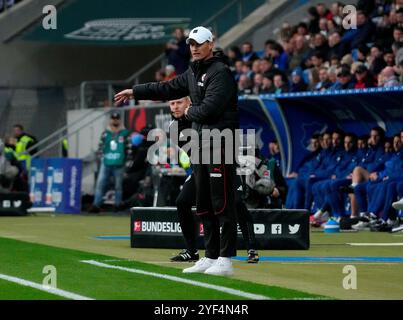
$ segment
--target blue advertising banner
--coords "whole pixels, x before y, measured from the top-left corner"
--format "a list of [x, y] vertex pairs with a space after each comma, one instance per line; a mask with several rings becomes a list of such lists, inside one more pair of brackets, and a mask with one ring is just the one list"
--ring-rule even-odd
[[34, 158], [31, 162], [31, 168], [29, 178], [29, 192], [30, 200], [33, 204], [33, 207], [44, 207], [45, 205], [46, 181], [45, 182], [46, 172], [46, 159], [40, 158]]
[[81, 159], [59, 158], [35, 158], [32, 162], [30, 176], [30, 197], [34, 208], [45, 207], [55, 208], [55, 212], [66, 213], [80, 213], [81, 209], [81, 186], [82, 164]]
[[49, 158], [47, 161], [47, 175], [46, 199], [45, 206], [54, 207], [56, 212], [69, 213], [80, 213], [81, 209], [81, 182], [82, 164], [80, 159], [56, 158]]
[[272, 127], [269, 119], [269, 115], [264, 105], [259, 103], [259, 100], [253, 99], [239, 99], [239, 108], [240, 128], [245, 130], [244, 132], [245, 134], [247, 129], [255, 129], [256, 135], [256, 145], [260, 148], [263, 155], [268, 157], [268, 142], [272, 141], [276, 137]]

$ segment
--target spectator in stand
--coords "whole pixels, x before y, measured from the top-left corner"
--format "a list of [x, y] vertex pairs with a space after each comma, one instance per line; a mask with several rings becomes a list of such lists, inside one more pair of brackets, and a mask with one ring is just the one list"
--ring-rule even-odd
[[337, 26], [339, 26], [341, 25], [343, 20], [342, 15], [343, 5], [339, 2], [335, 2], [333, 3], [332, 4], [330, 10], [332, 14], [332, 21], [334, 21]]
[[329, 51], [327, 56], [329, 59], [334, 56], [335, 56], [339, 59], [341, 59], [344, 55], [348, 53], [348, 49], [346, 48], [345, 44], [341, 42], [341, 33], [337, 31], [335, 31], [330, 35], [328, 39]]
[[397, 67], [399, 63], [402, 59], [403, 61], [403, 42], [396, 42], [392, 44], [392, 51], [395, 57], [395, 64]]
[[309, 22], [308, 29], [309, 33], [314, 34], [318, 33], [319, 31], [319, 21], [320, 17], [317, 11], [317, 8], [313, 6], [312, 6], [308, 8]]
[[375, 38], [379, 45], [383, 47], [384, 48], [390, 47], [392, 45], [393, 41], [393, 25], [392, 25], [390, 20], [389, 13], [385, 12], [382, 17], [379, 17], [376, 23], [376, 31]]
[[251, 68], [251, 63], [249, 62], [244, 62], [242, 68], [242, 74], [244, 74], [248, 76], [252, 81], [253, 77], [253, 76]]
[[340, 63], [342, 67], [344, 65], [349, 68], [350, 68], [354, 61], [351, 54], [347, 54], [341, 59]]
[[314, 91], [315, 88], [320, 81], [319, 76], [319, 69], [315, 68], [311, 68], [309, 71], [309, 82], [308, 87], [310, 91]]
[[287, 84], [283, 81], [283, 77], [281, 74], [278, 74], [274, 75], [273, 81], [275, 88], [275, 94], [279, 94], [288, 92], [288, 88]]
[[328, 89], [328, 88], [332, 86], [332, 84], [329, 79], [328, 73], [328, 69], [325, 67], [321, 67], [319, 70], [319, 81], [314, 88], [314, 91], [324, 91]]
[[242, 71], [244, 63], [243, 61], [239, 60], [235, 62], [235, 66], [234, 75], [235, 80], [238, 82], [241, 75], [242, 75]]
[[356, 4], [357, 9], [362, 11], [365, 15], [370, 16], [374, 11], [376, 7], [376, 0], [358, 0], [357, 5]]
[[265, 58], [261, 60], [260, 61], [260, 72], [264, 74], [268, 74], [272, 73], [273, 67], [273, 59], [269, 58]]
[[166, 49], [165, 53], [168, 60], [168, 64], [173, 65], [177, 73], [180, 74], [186, 71], [188, 67], [190, 59], [190, 52], [189, 47], [186, 43], [186, 38], [184, 32], [182, 28], [176, 28], [174, 35], [174, 39], [170, 40], [166, 45]]
[[323, 55], [321, 51], [317, 51], [313, 53], [311, 57], [312, 66], [317, 69], [321, 68], [323, 65], [325, 61], [325, 57]]
[[273, 83], [273, 79], [268, 75], [263, 75], [262, 85], [260, 93], [263, 94], [272, 94], [274, 93], [276, 89]]
[[357, 61], [364, 63], [367, 63], [367, 57], [370, 51], [370, 50], [366, 44], [362, 44], [364, 45], [360, 45], [357, 49]]
[[327, 20], [332, 20], [333, 16], [332, 12], [328, 9], [324, 3], [318, 3], [316, 6], [317, 12], [319, 16], [321, 19], [323, 18]]
[[276, 43], [277, 43], [276, 41], [272, 39], [269, 39], [265, 41], [264, 52], [264, 57], [262, 58], [268, 58], [272, 59], [271, 52], [271, 46]]
[[254, 86], [253, 84], [252, 92], [255, 94], [259, 94], [261, 93], [261, 89], [263, 84], [263, 75], [259, 73], [256, 73], [254, 76], [253, 80]]
[[324, 35], [326, 37], [328, 37], [329, 33], [328, 26], [328, 21], [330, 21], [325, 18], [321, 18], [319, 21], [319, 25], [320, 33]]
[[343, 36], [342, 41], [348, 45], [350, 49], [357, 49], [360, 45], [372, 42], [375, 34], [376, 28], [375, 24], [368, 17], [365, 12], [361, 11], [357, 11], [357, 28], [353, 29], [347, 30]]
[[378, 82], [379, 80], [379, 87], [386, 87], [397, 86], [400, 84], [399, 83], [395, 74], [394, 68], [392, 67], [385, 67], [380, 74], [379, 77]]
[[331, 56], [330, 59], [330, 67], [332, 67], [339, 68], [341, 63], [339, 58], [336, 56]]
[[396, 26], [393, 30], [393, 42], [402, 42], [403, 40], [403, 28], [401, 27]]
[[283, 46], [285, 54], [288, 56], [288, 64], [290, 59], [290, 58], [294, 50], [295, 46], [294, 42], [291, 38], [283, 42]]
[[280, 44], [276, 42], [277, 43], [272, 43], [268, 45], [268, 52], [270, 56], [273, 60], [275, 66], [280, 70], [286, 72], [288, 69], [288, 55]]
[[242, 59], [242, 55], [240, 49], [236, 46], [234, 46], [230, 48], [227, 53], [228, 59], [228, 63], [231, 70], [232, 71], [236, 70], [235, 69], [235, 65], [236, 61], [238, 61]]
[[331, 87], [329, 88], [332, 90], [338, 90], [353, 89], [355, 84], [355, 82], [352, 78], [352, 76], [349, 69], [345, 68], [341, 68], [343, 69], [337, 74], [337, 82]]
[[390, 49], [385, 49], [383, 53], [383, 58], [386, 64], [386, 66], [394, 67], [395, 65], [395, 56], [392, 50]]
[[386, 66], [386, 64], [383, 58], [381, 49], [378, 46], [374, 45], [370, 50], [370, 54], [368, 58], [369, 68], [369, 69], [372, 73], [376, 75], [380, 73]]
[[297, 34], [294, 38], [294, 47], [292, 53], [289, 58], [289, 67], [290, 69], [294, 69], [299, 66], [302, 67], [303, 63], [303, 62], [307, 57], [310, 50], [310, 49], [306, 40], [304, 36]]
[[271, 58], [265, 58], [261, 60], [260, 67], [260, 72], [265, 75], [267, 75], [273, 77], [275, 73], [276, 74], [281, 72], [276, 68], [274, 68], [273, 61]]
[[302, 92], [307, 90], [307, 85], [303, 79], [303, 76], [302, 71], [299, 67], [292, 72], [291, 77], [292, 80], [291, 81], [290, 92]]
[[164, 81], [168, 81], [171, 80], [177, 76], [177, 74], [174, 66], [172, 65], [167, 65], [165, 68], [165, 76]]
[[297, 26], [297, 35], [303, 36], [304, 38], [309, 34], [309, 30], [308, 25], [304, 22], [300, 22]]
[[239, 79], [238, 84], [238, 93], [239, 95], [252, 94], [252, 85], [251, 80], [247, 75], [243, 74], [242, 74]]
[[332, 34], [333, 32], [337, 32], [339, 31], [339, 27], [335, 22], [333, 19], [332, 20], [328, 20], [327, 22], [327, 26], [328, 34]]
[[254, 60], [252, 64], [251, 72], [251, 76], [253, 79], [255, 75], [261, 73], [261, 67], [260, 69], [261, 64], [261, 60], [259, 59], [255, 60]]
[[365, 65], [362, 64], [357, 67], [355, 71], [356, 83], [354, 86], [355, 89], [361, 89], [373, 87], [376, 87], [376, 84], [374, 76], [370, 73], [368, 69]]
[[315, 34], [313, 38], [313, 47], [311, 50], [310, 56], [311, 56], [315, 53], [319, 52], [321, 53], [323, 57], [328, 57], [329, 53], [329, 47], [328, 42], [326, 38], [323, 34], [317, 33], [319, 34]]
[[244, 42], [242, 45], [242, 61], [247, 62], [251, 62], [257, 59], [259, 59], [258, 55], [253, 51], [253, 45], [249, 42]]
[[328, 78], [331, 84], [329, 88], [327, 89], [330, 89], [337, 81], [337, 68], [335, 66], [331, 66], [328, 70]]

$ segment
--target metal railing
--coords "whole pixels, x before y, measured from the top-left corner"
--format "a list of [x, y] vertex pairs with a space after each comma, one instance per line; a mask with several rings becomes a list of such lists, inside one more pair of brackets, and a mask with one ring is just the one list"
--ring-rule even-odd
[[[129, 87], [140, 82], [141, 77], [148, 73], [154, 67], [159, 64], [162, 68], [165, 63], [165, 54], [162, 53], [138, 70], [132, 75], [126, 79], [122, 80], [106, 80], [84, 81], [80, 84], [80, 109], [86, 109], [92, 107], [91, 109], [102, 107], [113, 107], [113, 97], [117, 89], [121, 89]], [[36, 145], [27, 150], [31, 151], [41, 146], [46, 146], [33, 155], [33, 158], [43, 154], [66, 138], [77, 133], [84, 128], [91, 122], [106, 114], [109, 110], [95, 119], [92, 118], [88, 121], [84, 122], [93, 113], [90, 111], [77, 121], [74, 125], [82, 123], [74, 132], [67, 133], [69, 126], [65, 125], [37, 143]], [[244, 7], [243, 2], [248, 0], [233, 0], [226, 5], [201, 24], [211, 27], [217, 39], [220, 35], [218, 29], [218, 20], [230, 10], [237, 6], [237, 16], [238, 22], [244, 19]], [[95, 91], [98, 90], [97, 94], [92, 94], [89, 90]], [[126, 108], [120, 108], [122, 110]]]
[[[44, 147], [39, 149], [38, 151], [31, 156], [31, 158], [36, 158], [43, 154], [50, 149], [57, 145], [61, 143], [64, 139], [69, 138], [79, 133], [83, 129], [87, 127], [98, 120], [104, 117], [112, 111], [112, 109], [105, 110], [97, 116], [89, 118], [89, 116], [95, 112], [101, 110], [93, 108], [88, 110], [83, 117], [82, 117], [73, 124], [78, 127], [68, 133], [69, 125], [66, 125], [56, 131], [47, 137], [41, 140], [36, 144], [30, 147], [26, 152], [29, 152], [40, 147], [44, 145]], [[136, 106], [120, 107], [118, 111], [122, 112], [130, 110], [143, 109], [151, 109], [155, 108], [168, 107], [168, 103], [153, 103], [148, 105]], [[75, 154], [78, 154], [77, 150]], [[78, 144], [76, 146], [78, 149]]]

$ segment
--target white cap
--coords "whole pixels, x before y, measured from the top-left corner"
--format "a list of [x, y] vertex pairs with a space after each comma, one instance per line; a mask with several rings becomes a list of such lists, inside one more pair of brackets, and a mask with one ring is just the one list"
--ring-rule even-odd
[[186, 40], [186, 43], [189, 44], [189, 40], [192, 39], [198, 43], [199, 44], [201, 44], [207, 41], [212, 42], [213, 42], [213, 36], [210, 30], [204, 27], [200, 26], [195, 28], [194, 28], [190, 31], [189, 36]]

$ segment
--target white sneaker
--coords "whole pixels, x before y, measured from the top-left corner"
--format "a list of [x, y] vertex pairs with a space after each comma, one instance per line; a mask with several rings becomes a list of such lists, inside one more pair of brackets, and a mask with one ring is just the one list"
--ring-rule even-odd
[[323, 210], [322, 212], [319, 208], [314, 215], [315, 216], [313, 216], [315, 220], [317, 220], [321, 218], [323, 214]]
[[213, 265], [204, 272], [206, 274], [214, 275], [229, 276], [234, 274], [234, 272], [232, 264], [231, 259], [226, 257], [219, 257], [214, 265]]
[[401, 199], [400, 200], [393, 203], [392, 205], [394, 209], [399, 210], [403, 210], [403, 198]]
[[209, 268], [216, 263], [217, 259], [212, 259], [205, 257], [202, 258], [196, 262], [194, 266], [187, 268], [183, 270], [183, 273], [202, 273], [206, 271]]
[[351, 229], [358, 230], [369, 230], [370, 223], [368, 222], [360, 221], [356, 224], [351, 226], [353, 228]]
[[392, 229], [398, 227], [400, 225], [400, 221], [398, 217], [397, 219], [394, 220], [388, 219], [386, 223], [387, 223], [387, 225], [392, 227]]

